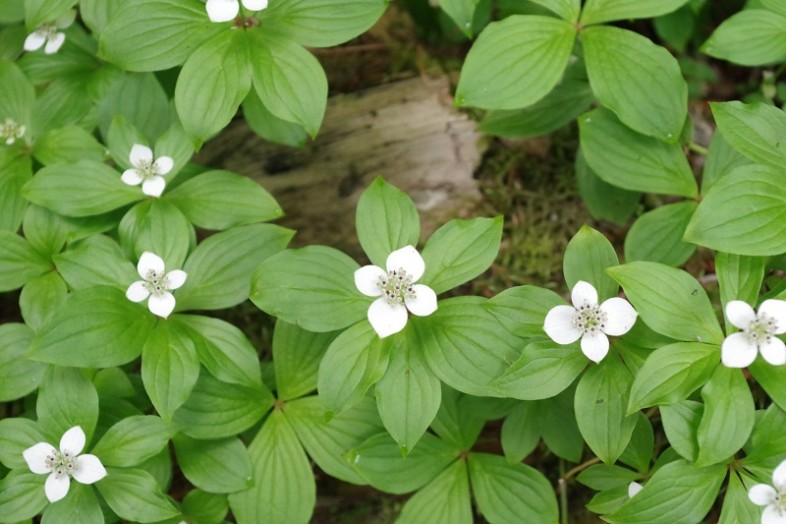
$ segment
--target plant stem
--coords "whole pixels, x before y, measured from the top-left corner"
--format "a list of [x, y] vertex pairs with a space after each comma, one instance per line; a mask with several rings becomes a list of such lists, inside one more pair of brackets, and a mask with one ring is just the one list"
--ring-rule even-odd
[[567, 485], [565, 477], [565, 465], [564, 460], [560, 459], [559, 463], [560, 477], [558, 481], [560, 496], [560, 524], [568, 524], [568, 508]]
[[704, 156], [707, 156], [709, 152], [708, 148], [706, 148], [694, 142], [690, 142], [688, 146], [688, 147], [691, 151], [695, 152]]
[[568, 480], [585, 469], [591, 466], [600, 462], [600, 460], [597, 456], [575, 467], [563, 474], [561, 470], [561, 480]]

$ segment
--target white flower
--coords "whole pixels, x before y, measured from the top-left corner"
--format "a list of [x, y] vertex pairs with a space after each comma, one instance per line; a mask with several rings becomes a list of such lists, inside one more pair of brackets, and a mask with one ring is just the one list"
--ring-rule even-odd
[[176, 303], [175, 298], [170, 291], [180, 288], [186, 282], [187, 274], [181, 270], [175, 270], [165, 273], [165, 265], [163, 260], [158, 256], [150, 252], [144, 252], [140, 257], [137, 267], [138, 272], [143, 280], [132, 283], [126, 291], [127, 298], [134, 302], [141, 302], [149, 297], [148, 308], [153, 314], [166, 319], [174, 308]]
[[162, 156], [154, 160], [153, 153], [149, 147], [138, 144], [134, 144], [131, 149], [129, 159], [134, 168], [126, 169], [122, 175], [121, 180], [128, 185], [137, 185], [142, 184], [142, 192], [148, 196], [159, 197], [162, 193], [166, 184], [165, 180], [163, 176], [170, 172], [173, 167], [173, 159], [168, 156]]
[[80, 426], [74, 426], [64, 433], [60, 441], [59, 450], [49, 443], [43, 442], [38, 443], [23, 451], [23, 456], [31, 471], [36, 474], [49, 474], [44, 486], [47, 499], [51, 502], [57, 502], [66, 496], [69, 490], [71, 477], [83, 484], [92, 484], [105, 477], [107, 473], [101, 462], [96, 456], [89, 454], [80, 454], [85, 445], [86, 437]]
[[[207, 0], [206, 7], [209, 19], [213, 22], [226, 22], [235, 19], [239, 12], [239, 4], [238, 0]], [[266, 9], [268, 5], [268, 0], [242, 0], [243, 7], [250, 11], [258, 11]]]
[[629, 498], [631, 498], [640, 492], [644, 487], [639, 483], [634, 481], [635, 482], [630, 482], [628, 488], [628, 494]]
[[761, 521], [762, 524], [786, 524], [786, 461], [782, 461], [775, 469], [772, 476], [774, 487], [764, 484], [757, 484], [751, 487], [748, 492], [749, 499], [755, 504], [761, 506], [766, 506], [762, 514]]
[[76, 15], [76, 11], [72, 9], [65, 13], [53, 23], [42, 24], [37, 27], [34, 32], [28, 35], [23, 46], [25, 51], [35, 51], [44, 46], [44, 50], [45, 54], [54, 54], [59, 50], [65, 41], [66, 35], [57, 29], [64, 29], [70, 26], [74, 22]]
[[354, 272], [355, 285], [360, 292], [369, 297], [380, 297], [370, 305], [367, 316], [370, 323], [379, 336], [383, 338], [401, 331], [406, 325], [408, 317], [407, 310], [418, 316], [428, 316], [437, 310], [437, 301], [435, 292], [429, 286], [413, 283], [420, 279], [425, 271], [425, 262], [414, 247], [407, 246], [391, 253], [386, 260], [386, 270], [374, 265], [363, 266]]
[[4, 140], [6, 145], [11, 145], [18, 139], [23, 137], [26, 131], [26, 126], [18, 124], [16, 121], [10, 118], [6, 118], [2, 124], [0, 124], [0, 139]]
[[598, 363], [607, 355], [609, 347], [608, 335], [619, 336], [629, 331], [636, 321], [637, 313], [627, 301], [618, 297], [609, 298], [598, 306], [598, 295], [596, 289], [590, 284], [584, 281], [578, 281], [574, 287], [571, 296], [573, 307], [565, 305], [556, 306], [549, 311], [544, 322], [544, 329], [550, 338], [559, 344], [570, 344], [581, 338], [581, 350], [591, 360]]
[[746, 367], [753, 363], [759, 351], [766, 362], [775, 365], [781, 365], [786, 364], [786, 344], [774, 335], [786, 333], [786, 301], [770, 299], [763, 302], [756, 313], [751, 306], [742, 301], [736, 300], [727, 303], [725, 312], [730, 323], [741, 330], [726, 337], [722, 343], [721, 352], [722, 363], [727, 367], [738, 368]]

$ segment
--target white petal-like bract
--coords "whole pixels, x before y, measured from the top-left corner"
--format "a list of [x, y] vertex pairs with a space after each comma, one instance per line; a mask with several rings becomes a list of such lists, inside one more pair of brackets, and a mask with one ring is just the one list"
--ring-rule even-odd
[[594, 362], [599, 363], [608, 354], [609, 346], [609, 341], [607, 335], [598, 330], [593, 333], [585, 333], [581, 339], [581, 348], [585, 356]]
[[406, 308], [415, 315], [420, 316], [429, 316], [437, 310], [437, 297], [435, 292], [429, 287], [425, 285], [418, 284], [413, 286], [415, 294], [414, 298], [406, 297], [405, 302]]
[[76, 460], [77, 464], [77, 468], [73, 473], [73, 478], [83, 484], [92, 484], [105, 477], [107, 473], [100, 460], [94, 455], [88, 454], [78, 456]]
[[154, 163], [154, 169], [156, 174], [160, 175], [164, 175], [168, 173], [173, 169], [174, 163], [172, 158], [168, 156], [161, 156], [156, 159]]
[[777, 324], [777, 328], [774, 330], [774, 334], [782, 334], [786, 333], [786, 301], [775, 299], [768, 299], [761, 304], [758, 310], [759, 317], [763, 314], [776, 320]]
[[422, 257], [413, 246], [407, 246], [392, 252], [388, 257], [386, 261], [386, 268], [388, 272], [400, 269], [404, 269], [414, 282], [418, 281], [423, 276], [425, 269], [425, 262]]
[[140, 167], [150, 163], [153, 161], [153, 151], [148, 147], [141, 144], [134, 144], [131, 149], [129, 156], [130, 163], [136, 167]]
[[774, 502], [777, 495], [776, 490], [771, 486], [764, 484], [756, 484], [749, 489], [748, 494], [749, 499], [756, 505], [765, 506]]
[[242, 3], [245, 8], [251, 11], [258, 11], [266, 9], [268, 6], [268, 0], [242, 0]]
[[640, 492], [643, 488], [643, 486], [637, 482], [631, 482], [628, 487], [628, 496], [631, 498]]
[[180, 288], [186, 282], [187, 276], [186, 272], [179, 270], [173, 270], [166, 274], [166, 278], [167, 284], [168, 289], [173, 290]]
[[773, 336], [767, 341], [763, 341], [759, 346], [759, 350], [765, 361], [772, 365], [779, 366], [786, 364], [786, 344], [781, 340]]
[[781, 492], [786, 490], [786, 461], [782, 461], [775, 469], [772, 476], [773, 480], [773, 484], [777, 490]]
[[756, 314], [751, 306], [745, 302], [737, 300], [733, 300], [728, 302], [725, 309], [725, 313], [731, 324], [740, 329], [748, 328], [749, 324], [756, 319]]
[[239, 4], [238, 0], [207, 0], [206, 5], [206, 9], [209, 19], [213, 22], [225, 22], [233, 20], [239, 13]]
[[47, 39], [46, 34], [42, 32], [36, 31], [27, 36], [24, 43], [23, 47], [25, 51], [34, 51], [40, 49], [45, 43]]
[[171, 314], [175, 307], [176, 303], [174, 296], [170, 292], [166, 292], [160, 295], [151, 295], [148, 300], [148, 309], [154, 314], [165, 319]]
[[23, 451], [23, 457], [31, 471], [36, 474], [44, 474], [50, 471], [46, 466], [46, 457], [55, 451], [55, 448], [50, 444], [44, 442], [40, 442]]
[[128, 287], [126, 293], [126, 297], [133, 302], [140, 302], [146, 299], [150, 294], [150, 293], [146, 286], [144, 281], [136, 281]]
[[571, 300], [573, 305], [577, 308], [585, 304], [594, 305], [598, 305], [598, 295], [594, 286], [585, 281], [578, 281], [573, 288], [571, 294]]
[[620, 336], [626, 333], [632, 328], [636, 321], [637, 317], [637, 312], [627, 300], [617, 297], [607, 299], [599, 307], [607, 316], [605, 324], [602, 331], [609, 335], [616, 336]]
[[724, 340], [721, 347], [721, 359], [723, 364], [728, 367], [737, 368], [741, 368], [746, 367], [753, 363], [757, 354], [757, 347], [749, 342], [744, 333], [738, 332], [728, 336]]
[[137, 269], [139, 274], [142, 278], [146, 278], [149, 272], [152, 271], [160, 275], [164, 273], [165, 265], [163, 259], [154, 253], [145, 251], [141, 255], [137, 265]]
[[58, 476], [52, 472], [45, 481], [45, 493], [48, 500], [53, 503], [63, 499], [68, 493], [70, 485], [70, 477], [67, 475]]
[[45, 54], [55, 54], [61, 48], [64, 43], [66, 38], [65, 34], [61, 32], [58, 32], [53, 35], [49, 37], [44, 49]]
[[60, 443], [60, 451], [64, 453], [69, 453], [72, 457], [80, 454], [84, 448], [86, 441], [86, 435], [80, 426], [74, 426], [65, 432], [61, 438]]
[[569, 344], [581, 338], [582, 332], [574, 323], [574, 319], [576, 315], [576, 309], [570, 306], [564, 305], [554, 306], [547, 314], [544, 323], [544, 330], [550, 338], [559, 344]]
[[375, 297], [381, 296], [384, 293], [378, 284], [380, 278], [384, 278], [388, 275], [382, 268], [372, 265], [367, 265], [357, 269], [354, 273], [354, 281], [357, 289], [366, 296]]
[[128, 185], [135, 186], [140, 184], [143, 180], [136, 168], [132, 168], [124, 171], [121, 177], [121, 181]]
[[146, 195], [156, 197], [160, 197], [164, 190], [166, 185], [165, 179], [162, 177], [157, 175], [149, 178], [143, 181], [142, 186], [142, 192]]
[[380, 297], [371, 304], [368, 310], [367, 316], [369, 321], [373, 328], [381, 339], [399, 332], [406, 326], [408, 316], [406, 308], [402, 305], [390, 305], [384, 298]]

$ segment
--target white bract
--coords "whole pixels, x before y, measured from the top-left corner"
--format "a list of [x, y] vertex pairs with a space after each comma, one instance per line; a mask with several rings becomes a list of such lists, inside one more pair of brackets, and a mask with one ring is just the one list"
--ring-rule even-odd
[[162, 193], [166, 184], [165, 180], [163, 176], [170, 172], [173, 167], [173, 159], [168, 156], [162, 156], [154, 159], [153, 152], [149, 147], [135, 143], [130, 150], [129, 160], [134, 167], [124, 171], [121, 178], [123, 182], [129, 185], [137, 185], [142, 184], [142, 192], [148, 196], [159, 197]]
[[6, 118], [2, 124], [0, 124], [0, 139], [4, 140], [6, 145], [11, 145], [18, 139], [22, 138], [26, 131], [26, 126], [18, 124], [16, 121], [10, 118]]
[[598, 295], [595, 287], [584, 281], [578, 281], [572, 291], [571, 297], [573, 306], [562, 305], [553, 307], [546, 316], [543, 328], [550, 338], [559, 344], [570, 344], [581, 338], [581, 350], [591, 360], [598, 363], [608, 354], [609, 342], [607, 335], [618, 336], [630, 331], [636, 320], [638, 312], [624, 299], [617, 297], [609, 298], [598, 306]]
[[756, 355], [760, 352], [765, 361], [773, 365], [781, 365], [786, 364], [786, 344], [774, 335], [786, 333], [786, 301], [773, 299], [763, 301], [756, 313], [748, 303], [738, 300], [730, 301], [726, 306], [725, 313], [731, 324], [741, 330], [728, 336], [722, 342], [721, 352], [722, 363], [727, 367], [740, 368], [748, 366], [754, 362]]
[[764, 484], [757, 484], [751, 487], [748, 492], [749, 499], [755, 504], [761, 506], [766, 506], [762, 514], [761, 519], [761, 524], [786, 524], [786, 461], [782, 461], [775, 469], [772, 476], [774, 487]]
[[163, 260], [158, 256], [150, 252], [144, 252], [140, 258], [136, 269], [143, 280], [136, 281], [129, 286], [126, 292], [127, 298], [134, 302], [141, 302], [148, 298], [148, 308], [153, 314], [166, 319], [174, 309], [176, 302], [174, 296], [170, 291], [180, 288], [186, 281], [187, 275], [183, 270], [175, 270], [165, 273], [165, 265]]
[[[235, 19], [239, 13], [239, 6], [240, 2], [237, 0], [207, 0], [206, 4], [206, 8], [209, 19], [213, 22], [226, 22]], [[243, 7], [250, 11], [258, 11], [266, 9], [268, 5], [268, 0], [242, 0]]]
[[76, 14], [76, 10], [69, 10], [54, 22], [40, 25], [36, 27], [35, 31], [27, 36], [23, 47], [25, 51], [35, 51], [44, 46], [44, 54], [54, 54], [61, 48], [66, 38], [65, 34], [58, 29], [64, 29], [73, 24]]
[[367, 316], [370, 323], [378, 335], [383, 338], [401, 331], [406, 325], [408, 317], [407, 310], [416, 316], [428, 316], [437, 310], [437, 300], [435, 292], [428, 286], [416, 283], [425, 272], [425, 262], [416, 249], [410, 245], [390, 253], [386, 261], [386, 269], [371, 265], [361, 267], [354, 272], [355, 285], [360, 292], [367, 296], [379, 298], [370, 305]]
[[23, 456], [31, 471], [36, 474], [49, 474], [44, 487], [47, 499], [51, 502], [57, 502], [66, 496], [69, 490], [71, 477], [83, 484], [92, 484], [105, 477], [107, 473], [101, 462], [96, 456], [89, 454], [80, 454], [84, 448], [86, 441], [86, 436], [80, 426], [74, 426], [64, 433], [60, 441], [59, 450], [49, 443], [43, 442], [38, 443], [23, 451]]
[[640, 492], [644, 487], [639, 483], [634, 481], [635, 482], [630, 482], [628, 488], [628, 494], [629, 498], [631, 498]]

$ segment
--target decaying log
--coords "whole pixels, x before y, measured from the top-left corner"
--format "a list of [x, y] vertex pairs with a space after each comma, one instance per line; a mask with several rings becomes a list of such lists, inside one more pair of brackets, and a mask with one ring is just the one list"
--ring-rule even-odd
[[271, 144], [259, 138], [241, 121], [235, 122], [218, 139], [207, 143], [196, 159], [202, 164], [232, 171], [255, 178], [277, 198], [287, 216], [279, 222], [298, 231], [294, 245], [324, 244], [340, 248], [355, 256], [359, 253], [354, 228], [354, 209], [360, 194], [378, 175], [409, 194], [421, 213], [422, 233], [425, 237], [448, 219], [470, 214], [480, 195], [472, 174], [479, 165], [481, 154], [479, 138], [473, 121], [453, 108], [446, 78], [433, 79], [415, 78], [330, 98], [323, 125], [316, 140], [300, 150]]

